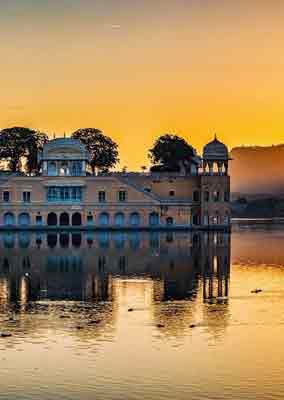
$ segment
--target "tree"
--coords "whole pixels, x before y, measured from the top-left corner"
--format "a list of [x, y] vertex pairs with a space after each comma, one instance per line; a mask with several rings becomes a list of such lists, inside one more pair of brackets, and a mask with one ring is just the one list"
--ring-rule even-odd
[[111, 168], [115, 166], [119, 161], [118, 146], [111, 138], [103, 134], [99, 129], [93, 128], [82, 128], [72, 133], [72, 138], [80, 140], [86, 147], [90, 154], [91, 158], [90, 165], [92, 169], [93, 174], [95, 174], [96, 169], [101, 171], [106, 172]]
[[0, 131], [0, 159], [8, 162], [8, 166], [11, 172], [17, 172], [21, 171], [22, 163], [23, 160], [26, 159], [26, 163], [27, 171], [31, 172], [37, 169], [37, 152], [39, 148], [47, 138], [47, 135], [24, 127], [13, 127], [11, 128], [7, 128]]
[[178, 136], [169, 134], [166, 134], [159, 137], [154, 144], [153, 148], [149, 149], [149, 157], [153, 165], [151, 168], [151, 171], [178, 172], [182, 167], [189, 171], [193, 159], [196, 155], [194, 148], [187, 143], [184, 139]]
[[26, 171], [29, 173], [37, 173], [39, 169], [38, 158], [38, 150], [42, 150], [44, 143], [48, 142], [48, 137], [45, 133], [37, 131], [33, 131], [33, 134], [30, 135], [30, 139], [27, 143], [26, 167]]

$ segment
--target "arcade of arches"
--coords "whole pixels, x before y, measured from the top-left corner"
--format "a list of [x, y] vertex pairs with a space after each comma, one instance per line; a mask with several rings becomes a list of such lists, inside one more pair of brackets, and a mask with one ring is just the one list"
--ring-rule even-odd
[[[106, 226], [127, 227], [140, 227], [144, 225], [142, 215], [137, 211], [126, 214], [122, 212], [113, 213], [109, 213], [106, 211], [99, 212], [94, 216], [90, 211], [86, 217], [86, 221], [84, 221], [82, 214], [79, 212], [68, 212], [49, 212], [46, 217], [46, 223], [41, 214], [35, 216], [36, 225], [46, 225], [52, 227], [66, 227], [75, 226], [79, 227], [85, 225], [89, 227], [94, 226], [102, 227]], [[230, 222], [230, 218], [229, 214], [221, 215], [216, 211], [214, 215], [204, 214], [203, 218], [197, 213], [193, 212], [189, 219], [188, 224], [193, 226], [202, 224], [207, 225], [211, 224], [216, 225], [228, 225]], [[31, 215], [27, 212], [23, 212], [17, 215], [10, 211], [3, 214], [3, 224], [6, 226], [16, 226], [18, 225], [23, 227], [33, 225]], [[166, 226], [174, 226], [178, 224], [173, 216], [167, 216], [163, 222], [160, 215], [158, 212], [152, 212], [143, 216], [147, 225], [151, 227]]]

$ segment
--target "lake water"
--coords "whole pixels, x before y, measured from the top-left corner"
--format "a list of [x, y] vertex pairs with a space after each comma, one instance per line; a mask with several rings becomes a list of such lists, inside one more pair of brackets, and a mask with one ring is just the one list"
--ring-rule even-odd
[[[175, 232], [132, 233], [34, 233], [20, 232], [15, 234], [4, 232], [0, 234], [0, 330], [13, 336], [0, 338], [0, 399], [11, 400], [60, 400], [179, 399], [183, 400], [220, 399], [284, 399], [284, 228], [275, 226], [242, 227], [237, 225], [231, 234]], [[257, 288], [263, 289], [258, 293], [250, 293]]]

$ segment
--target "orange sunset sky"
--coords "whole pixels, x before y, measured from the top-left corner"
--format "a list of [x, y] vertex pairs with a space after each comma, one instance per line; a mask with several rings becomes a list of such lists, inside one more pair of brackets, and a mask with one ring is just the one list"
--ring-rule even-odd
[[137, 169], [147, 162], [147, 151], [156, 137], [165, 132], [173, 132], [181, 135], [199, 150], [215, 133], [231, 147], [242, 144], [256, 144], [267, 145], [284, 141], [284, 0], [83, 0], [0, 0], [1, 67], [0, 80], [0, 127], [23, 125], [60, 135], [67, 134], [80, 127], [97, 127], [117, 141], [120, 147], [121, 166], [127, 165], [129, 169]]

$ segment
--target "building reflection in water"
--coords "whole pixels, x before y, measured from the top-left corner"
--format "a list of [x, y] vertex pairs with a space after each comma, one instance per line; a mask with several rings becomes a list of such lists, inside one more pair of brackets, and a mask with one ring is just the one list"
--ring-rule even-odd
[[[0, 304], [4, 306], [13, 303], [27, 304], [38, 300], [75, 300], [96, 302], [105, 301], [119, 304], [118, 298], [117, 281], [136, 279], [151, 281], [151, 294], [152, 298], [154, 322], [158, 324], [167, 323], [173, 327], [183, 323], [188, 324], [194, 310], [194, 306], [200, 296], [202, 304], [226, 304], [229, 293], [230, 259], [230, 233], [196, 232], [89, 232], [52, 232], [48, 233], [38, 232], [1, 232], [0, 237]], [[174, 302], [175, 305], [169, 308], [166, 304]], [[212, 318], [210, 313], [206, 318]], [[204, 313], [210, 312], [206, 308]]]
[[222, 233], [210, 233], [152, 232], [148, 233], [130, 232], [113, 232], [59, 233], [21, 232], [17, 233], [3, 232], [0, 236], [0, 301], [27, 301], [45, 298], [52, 299], [105, 300], [111, 299], [111, 277], [150, 277], [156, 284], [154, 291], [154, 298], [161, 301], [191, 299], [196, 296], [201, 280], [204, 301], [212, 302], [221, 302], [228, 298], [230, 265], [230, 235]]

